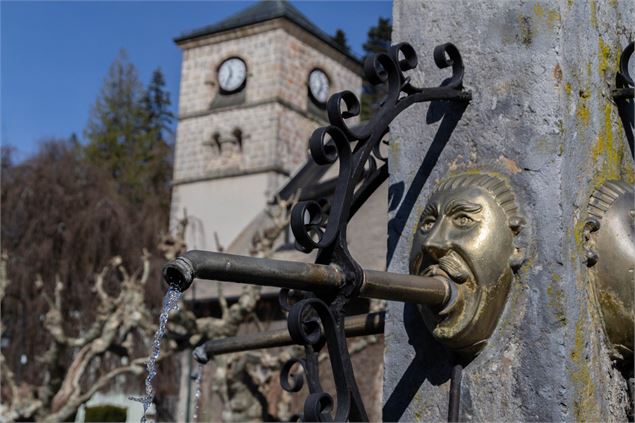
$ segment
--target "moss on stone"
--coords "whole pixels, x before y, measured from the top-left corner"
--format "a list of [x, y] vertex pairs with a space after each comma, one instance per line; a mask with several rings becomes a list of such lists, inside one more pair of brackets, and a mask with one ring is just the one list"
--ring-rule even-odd
[[612, 50], [609, 45], [605, 43], [601, 36], [598, 40], [598, 48], [599, 52], [598, 65], [598, 69], [601, 77], [603, 76], [610, 66], [612, 61], [611, 59], [612, 55]]
[[545, 9], [542, 3], [536, 2], [533, 7], [533, 11], [537, 19], [544, 19], [546, 16], [546, 24], [551, 27], [556, 23], [560, 21], [561, 16], [558, 10], [554, 9]]
[[583, 218], [577, 219], [574, 223], [573, 233], [577, 255], [572, 256], [573, 262], [577, 261], [579, 257], [583, 256], [585, 239], [584, 238], [584, 227], [586, 222], [586, 218], [584, 216]]
[[527, 45], [531, 45], [534, 35], [531, 19], [529, 16], [518, 16], [519, 30], [520, 40], [523, 44]]
[[552, 27], [556, 24], [560, 22], [561, 18], [560, 12], [557, 10], [553, 9], [549, 11], [547, 15], [547, 24]]
[[562, 326], [566, 325], [567, 320], [566, 317], [563, 294], [562, 290], [557, 286], [562, 278], [555, 271], [552, 275], [552, 283], [549, 284], [547, 288], [548, 305], [552, 309], [557, 322]]
[[588, 107], [584, 98], [584, 97], [581, 96], [582, 99], [578, 104], [576, 112], [576, 116], [578, 120], [578, 122], [585, 126], [585, 127], [588, 126], [590, 119], [590, 115]]
[[575, 342], [570, 354], [573, 368], [570, 373], [570, 379], [575, 390], [574, 407], [574, 419], [577, 421], [601, 421], [597, 402], [595, 398], [595, 386], [590, 374], [588, 363], [586, 358], [585, 349], [586, 345], [585, 334], [587, 332], [583, 317], [583, 306], [581, 306], [580, 314], [575, 329]]
[[625, 170], [623, 165], [624, 149], [623, 142], [615, 142], [613, 131], [613, 121], [617, 118], [613, 111], [613, 106], [608, 100], [604, 106], [603, 127], [600, 132], [592, 149], [591, 156], [594, 163], [596, 171], [593, 180], [593, 188], [596, 189], [609, 180], [622, 179], [622, 171]]

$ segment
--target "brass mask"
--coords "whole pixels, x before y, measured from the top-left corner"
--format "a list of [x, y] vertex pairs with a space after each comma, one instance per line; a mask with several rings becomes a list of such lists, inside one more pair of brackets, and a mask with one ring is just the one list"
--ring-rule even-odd
[[600, 309], [606, 334], [618, 356], [629, 358], [633, 353], [634, 310], [633, 306], [634, 298], [635, 236], [635, 200], [633, 187], [622, 181], [608, 181], [592, 194], [588, 208], [589, 217], [585, 226], [585, 234], [587, 262], [591, 272], [592, 289]]
[[479, 351], [493, 332], [505, 304], [513, 274], [513, 268], [522, 262], [521, 254], [513, 242], [524, 221], [519, 215], [515, 196], [506, 182], [496, 176], [484, 175], [456, 175], [438, 186], [430, 198], [420, 218], [411, 253], [410, 272], [414, 274], [446, 277], [456, 284], [458, 294], [441, 310], [420, 306], [424, 321], [436, 339], [451, 349], [474, 353]]

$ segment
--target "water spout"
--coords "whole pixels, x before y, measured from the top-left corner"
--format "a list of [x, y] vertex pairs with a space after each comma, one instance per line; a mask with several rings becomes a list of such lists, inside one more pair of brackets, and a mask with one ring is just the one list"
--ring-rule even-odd
[[[351, 277], [355, 275], [347, 275], [335, 266], [250, 257], [228, 254], [193, 250], [166, 264], [163, 270], [164, 279], [172, 287], [182, 292], [190, 287], [194, 279], [211, 280], [270, 286], [329, 294], [336, 292], [348, 283], [352, 283]], [[359, 284], [359, 293], [361, 297], [416, 303], [443, 307], [456, 298], [458, 288], [455, 283], [448, 278], [437, 276], [432, 277], [415, 275], [408, 275], [368, 270], [364, 270], [363, 280], [353, 282]]]
[[200, 404], [202, 377], [204, 369], [204, 365], [199, 362], [195, 381], [194, 412], [192, 418], [193, 422], [198, 422], [199, 416]]
[[154, 336], [152, 350], [149, 358], [146, 364], [148, 374], [145, 380], [145, 389], [146, 395], [139, 397], [128, 397], [134, 401], [143, 403], [143, 416], [140, 423], [146, 423], [146, 413], [153, 401], [154, 397], [154, 389], [152, 382], [157, 373], [156, 364], [160, 354], [160, 347], [161, 341], [165, 334], [169, 314], [174, 310], [178, 309], [178, 300], [182, 297], [182, 292], [177, 289], [170, 287], [167, 291], [164, 298], [162, 310], [160, 317], [159, 326]]

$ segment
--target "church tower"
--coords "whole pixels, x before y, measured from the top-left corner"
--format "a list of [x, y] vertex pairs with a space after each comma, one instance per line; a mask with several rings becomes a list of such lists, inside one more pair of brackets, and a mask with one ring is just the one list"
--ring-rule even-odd
[[361, 65], [358, 59], [345, 50], [285, 0], [259, 2], [223, 21], [176, 38], [175, 42], [183, 50], [173, 182], [171, 225], [181, 218], [185, 209], [189, 218], [186, 240], [190, 249], [216, 250], [215, 232], [222, 246], [228, 246], [247, 224], [263, 209], [273, 193], [307, 158], [307, 142], [314, 129], [326, 124], [325, 102], [331, 94], [346, 89], [361, 92]]

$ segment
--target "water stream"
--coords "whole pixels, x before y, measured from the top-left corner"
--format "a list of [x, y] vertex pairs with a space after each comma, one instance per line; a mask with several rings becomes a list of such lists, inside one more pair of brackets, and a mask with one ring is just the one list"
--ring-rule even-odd
[[196, 376], [194, 401], [195, 401], [193, 414], [192, 419], [193, 422], [198, 422], [199, 413], [200, 405], [201, 389], [202, 377], [204, 369], [204, 365], [200, 362], [198, 365], [198, 372]]
[[160, 346], [162, 338], [165, 334], [169, 313], [178, 308], [177, 304], [182, 295], [182, 293], [176, 289], [170, 287], [167, 291], [163, 301], [163, 305], [160, 317], [159, 326], [153, 340], [153, 344], [151, 353], [146, 365], [148, 374], [145, 380], [145, 391], [146, 395], [139, 397], [130, 397], [128, 399], [143, 403], [143, 416], [140, 423], [146, 423], [146, 413], [153, 401], [154, 397], [154, 389], [152, 383], [157, 374], [156, 363], [160, 353]]

